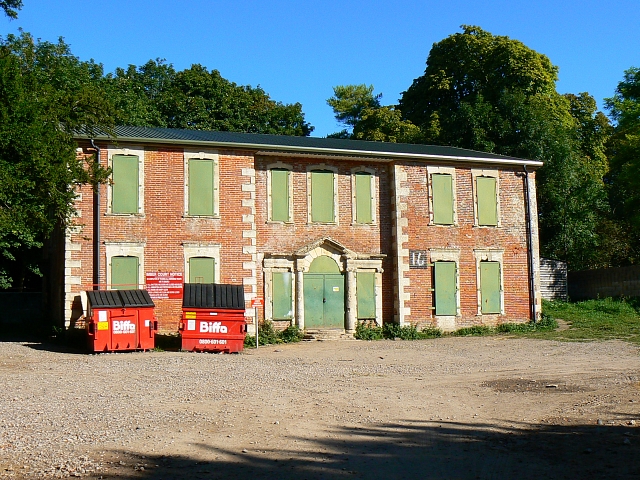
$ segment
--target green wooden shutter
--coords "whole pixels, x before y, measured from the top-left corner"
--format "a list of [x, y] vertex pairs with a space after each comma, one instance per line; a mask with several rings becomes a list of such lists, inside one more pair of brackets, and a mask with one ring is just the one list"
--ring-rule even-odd
[[189, 260], [189, 283], [203, 283], [210, 284], [215, 282], [215, 259], [210, 257], [191, 257]]
[[501, 314], [500, 276], [500, 266], [499, 262], [486, 262], [480, 262], [480, 278], [481, 300], [481, 314]]
[[189, 176], [189, 215], [195, 215], [210, 216], [214, 215], [215, 210], [214, 205], [214, 161], [210, 160], [194, 159], [190, 159], [188, 164]]
[[356, 277], [357, 301], [357, 315], [359, 319], [372, 319], [376, 318], [375, 291], [375, 273], [371, 272], [357, 272]]
[[456, 263], [447, 261], [439, 261], [434, 263], [435, 305], [435, 315], [457, 315], [457, 299], [456, 276]]
[[327, 171], [313, 171], [311, 174], [311, 216], [313, 222], [335, 222], [334, 209], [334, 176], [333, 172]]
[[373, 220], [372, 215], [372, 209], [371, 174], [362, 172], [360, 172], [355, 174], [356, 204], [356, 223], [372, 223]]
[[138, 156], [130, 155], [113, 155], [112, 160], [112, 213], [127, 213], [131, 214], [138, 213], [138, 208], [139, 200], [138, 196], [139, 190], [139, 160]]
[[272, 272], [272, 311], [273, 319], [280, 320], [293, 318], [292, 305], [292, 274], [289, 272]]
[[286, 222], [290, 220], [289, 215], [289, 177], [290, 173], [288, 170], [280, 169], [271, 169], [271, 220], [276, 221], [282, 221]]
[[111, 258], [111, 289], [139, 289], [139, 284], [138, 274], [139, 266], [139, 261], [138, 257], [126, 256], [115, 256]]
[[478, 176], [476, 180], [478, 219], [478, 225], [496, 226], [498, 224], [497, 213], [496, 190], [496, 178], [492, 177], [486, 177]]
[[434, 223], [439, 224], [451, 225], [454, 223], [453, 200], [452, 175], [448, 174], [432, 174], [432, 196]]

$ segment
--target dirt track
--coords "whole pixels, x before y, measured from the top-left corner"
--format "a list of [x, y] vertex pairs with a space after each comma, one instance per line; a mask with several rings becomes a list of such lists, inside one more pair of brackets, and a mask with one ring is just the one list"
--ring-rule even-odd
[[94, 478], [282, 478], [286, 479], [347, 478], [471, 478], [640, 478], [640, 358], [637, 347], [622, 342], [564, 343], [491, 337], [414, 341], [334, 341], [263, 347], [236, 355], [224, 355], [165, 352], [90, 355], [58, 352], [44, 344], [0, 343], [0, 477], [79, 476]]

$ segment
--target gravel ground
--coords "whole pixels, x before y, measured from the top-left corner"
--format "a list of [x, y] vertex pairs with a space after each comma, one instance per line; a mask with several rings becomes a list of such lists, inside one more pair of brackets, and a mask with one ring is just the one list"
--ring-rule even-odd
[[164, 352], [93, 354], [63, 352], [48, 344], [0, 342], [0, 478], [48, 478], [67, 477], [153, 479], [170, 478], [498, 478], [640, 478], [640, 358], [637, 347], [622, 342], [564, 343], [495, 337], [366, 342], [342, 340], [262, 347], [235, 355]]

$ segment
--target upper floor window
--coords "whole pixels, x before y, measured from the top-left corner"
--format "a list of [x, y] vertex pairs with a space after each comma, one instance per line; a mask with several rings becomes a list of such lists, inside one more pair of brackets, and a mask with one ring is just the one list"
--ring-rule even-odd
[[186, 186], [185, 190], [186, 202], [186, 213], [190, 216], [217, 216], [219, 212], [219, 201], [218, 186], [219, 182], [218, 167], [218, 154], [201, 152], [189, 152], [185, 151]]
[[455, 169], [451, 168], [433, 167], [428, 169], [430, 193], [429, 199], [431, 208], [430, 217], [432, 223], [439, 225], [454, 225], [456, 221], [455, 194]]
[[498, 172], [489, 170], [472, 170], [475, 202], [474, 208], [475, 212], [475, 224], [479, 226], [499, 226], [498, 178]]
[[321, 169], [314, 169], [309, 171], [308, 179], [309, 197], [309, 221], [323, 223], [336, 223], [337, 173], [325, 167]]
[[353, 197], [352, 201], [353, 209], [353, 219], [354, 223], [365, 224], [370, 224], [375, 223], [374, 179], [374, 175], [369, 171], [364, 169], [352, 171], [352, 183]]
[[125, 149], [113, 149], [109, 148], [109, 165], [112, 169], [111, 180], [107, 193], [107, 213], [112, 214], [142, 214], [144, 201], [143, 166], [144, 150], [127, 148]]
[[288, 168], [277, 168], [269, 168], [268, 173], [269, 177], [268, 181], [269, 209], [269, 220], [277, 222], [291, 222], [291, 177], [291, 173]]

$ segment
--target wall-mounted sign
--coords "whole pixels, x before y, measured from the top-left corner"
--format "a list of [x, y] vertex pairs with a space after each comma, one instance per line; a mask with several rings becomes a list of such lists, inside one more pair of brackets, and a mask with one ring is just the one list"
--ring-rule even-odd
[[183, 272], [146, 272], [146, 288], [149, 294], [152, 299], [182, 299], [183, 295], [183, 287], [184, 281]]
[[409, 250], [409, 267], [412, 269], [424, 269], [428, 268], [428, 254], [426, 250]]

